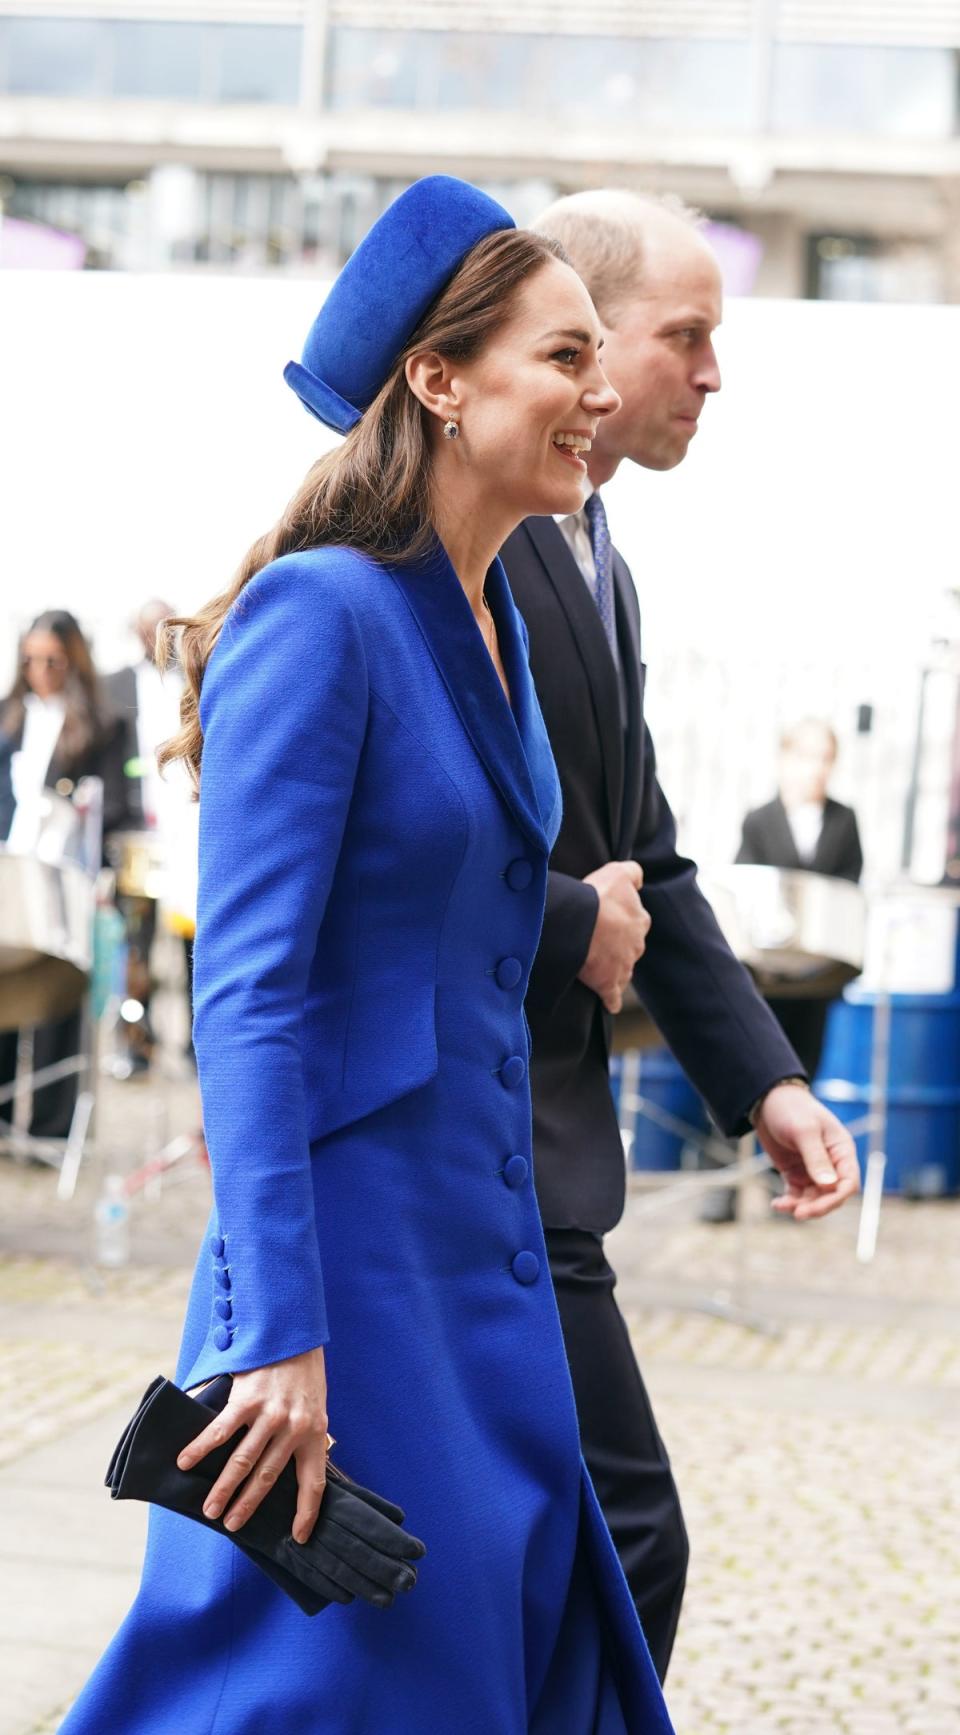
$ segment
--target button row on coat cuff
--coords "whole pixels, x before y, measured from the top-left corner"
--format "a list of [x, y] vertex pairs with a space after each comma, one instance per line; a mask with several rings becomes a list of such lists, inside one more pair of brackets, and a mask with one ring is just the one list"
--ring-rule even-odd
[[233, 1329], [225, 1325], [220, 1325], [214, 1333], [214, 1340], [215, 1347], [219, 1350], [224, 1351], [229, 1348], [233, 1340], [234, 1334]]

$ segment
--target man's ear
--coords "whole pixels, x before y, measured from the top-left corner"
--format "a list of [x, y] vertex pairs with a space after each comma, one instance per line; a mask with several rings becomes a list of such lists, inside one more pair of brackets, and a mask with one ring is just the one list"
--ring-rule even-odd
[[408, 358], [405, 364], [405, 375], [410, 389], [427, 410], [445, 422], [459, 407], [459, 398], [451, 373], [450, 365], [437, 351], [425, 350], [416, 352]]

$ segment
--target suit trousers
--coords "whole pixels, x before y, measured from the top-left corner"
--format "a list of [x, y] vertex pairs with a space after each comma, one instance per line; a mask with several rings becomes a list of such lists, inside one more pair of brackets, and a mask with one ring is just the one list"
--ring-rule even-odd
[[675, 1637], [686, 1579], [689, 1547], [677, 1489], [627, 1331], [614, 1296], [616, 1276], [605, 1256], [602, 1236], [582, 1229], [545, 1229], [545, 1237], [576, 1402], [583, 1454], [632, 1594], [657, 1673], [664, 1681]]

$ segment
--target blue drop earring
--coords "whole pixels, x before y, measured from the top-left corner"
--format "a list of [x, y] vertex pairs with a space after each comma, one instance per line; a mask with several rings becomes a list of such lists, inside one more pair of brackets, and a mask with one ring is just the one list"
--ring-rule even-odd
[[458, 421], [452, 415], [446, 422], [443, 429], [444, 437], [450, 440], [454, 440], [458, 438], [460, 433]]

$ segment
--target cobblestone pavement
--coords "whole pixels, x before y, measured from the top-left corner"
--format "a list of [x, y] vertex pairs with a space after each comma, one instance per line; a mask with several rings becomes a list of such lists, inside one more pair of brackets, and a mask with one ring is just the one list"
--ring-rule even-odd
[[[644, 1194], [634, 1195], [609, 1251], [621, 1275], [620, 1295], [674, 1465], [692, 1539], [691, 1575], [667, 1696], [680, 1735], [956, 1735], [960, 1728], [960, 1274], [956, 1251], [958, 1203], [884, 1204], [877, 1259], [865, 1268], [855, 1261], [856, 1211], [805, 1228], [770, 1220], [757, 1188], [742, 1229], [700, 1225], [685, 1204], [669, 1214], [649, 1211]], [[23, 1502], [30, 1539], [56, 1570], [61, 1602], [77, 1597], [71, 1625], [33, 1644], [13, 1620], [0, 1639], [0, 1735], [49, 1735], [135, 1588], [141, 1529], [94, 1486], [120, 1418], [155, 1372], [171, 1366], [196, 1243], [208, 1208], [208, 1176], [195, 1161], [176, 1173], [153, 1200], [138, 1196], [132, 1216], [132, 1263], [103, 1274], [92, 1266], [91, 1217], [99, 1178], [91, 1165], [70, 1205], [57, 1204], [50, 1174], [0, 1163], [0, 1518], [8, 1569], [21, 1560], [11, 1518]], [[101, 1124], [108, 1167], [134, 1168], [157, 1131], [154, 1089], [140, 1085], [108, 1088]], [[71, 1474], [94, 1516], [72, 1554], [35, 1491]], [[196, 1124], [195, 1088], [182, 1080], [169, 1087], [168, 1133]], [[753, 1330], [710, 1313], [731, 1300], [765, 1328]], [[100, 1550], [109, 1555], [109, 1571], [94, 1571]]]

